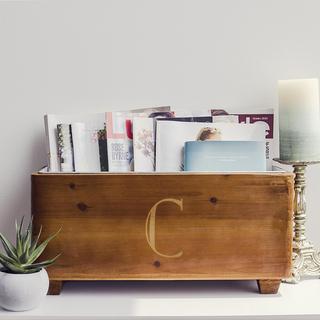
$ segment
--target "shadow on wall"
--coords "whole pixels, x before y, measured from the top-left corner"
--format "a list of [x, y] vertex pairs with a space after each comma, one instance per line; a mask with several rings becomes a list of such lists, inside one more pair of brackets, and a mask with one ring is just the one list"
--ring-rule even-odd
[[28, 152], [20, 155], [23, 159], [23, 166], [20, 173], [15, 176], [15, 181], [11, 181], [13, 187], [8, 192], [4, 200], [3, 206], [5, 209], [1, 217], [1, 225], [0, 232], [6, 234], [11, 241], [15, 242], [15, 220], [20, 220], [24, 215], [26, 220], [29, 220], [31, 213], [31, 173], [36, 171], [43, 167], [46, 163], [45, 138], [42, 132], [39, 129], [35, 134], [29, 144], [29, 148], [25, 148]]

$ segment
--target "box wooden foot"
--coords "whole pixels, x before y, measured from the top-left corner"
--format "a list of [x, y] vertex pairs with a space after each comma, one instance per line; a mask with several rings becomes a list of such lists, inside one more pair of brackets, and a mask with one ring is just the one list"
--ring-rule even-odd
[[51, 280], [50, 280], [48, 293], [46, 294], [51, 295], [60, 295], [62, 289], [63, 283], [63, 281]]
[[276, 294], [278, 291], [281, 281], [280, 279], [278, 280], [269, 280], [266, 279], [262, 280], [257, 280], [258, 287], [261, 294]]

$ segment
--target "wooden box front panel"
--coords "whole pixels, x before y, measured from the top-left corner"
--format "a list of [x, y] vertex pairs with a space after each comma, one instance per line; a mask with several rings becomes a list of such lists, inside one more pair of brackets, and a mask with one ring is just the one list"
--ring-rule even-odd
[[32, 179], [32, 209], [37, 229], [42, 223], [45, 237], [62, 226], [62, 232], [48, 247], [46, 258], [62, 252], [56, 264], [48, 269], [51, 279], [63, 280], [70, 279], [279, 279], [290, 275], [292, 230], [293, 175], [288, 173], [268, 173], [264, 174], [156, 174], [33, 174]]

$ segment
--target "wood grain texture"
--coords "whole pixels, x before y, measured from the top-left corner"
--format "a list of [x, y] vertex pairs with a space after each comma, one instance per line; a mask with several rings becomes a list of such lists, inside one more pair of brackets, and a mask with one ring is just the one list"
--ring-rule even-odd
[[[34, 216], [36, 231], [43, 224], [43, 238], [62, 227], [61, 233], [48, 247], [44, 258], [63, 252], [56, 264], [48, 269], [50, 280], [150, 279], [281, 279], [289, 276], [291, 267], [293, 195], [293, 175], [289, 173], [277, 173], [245, 174], [103, 174], [32, 174], [32, 212]], [[163, 199], [175, 199], [181, 206], [171, 201], [163, 201], [156, 208], [155, 213], [149, 213], [155, 204]]]
[[268, 279], [264, 280], [257, 280], [259, 291], [262, 294], [274, 294], [278, 293], [278, 291], [281, 281], [280, 279], [276, 280], [273, 280]]

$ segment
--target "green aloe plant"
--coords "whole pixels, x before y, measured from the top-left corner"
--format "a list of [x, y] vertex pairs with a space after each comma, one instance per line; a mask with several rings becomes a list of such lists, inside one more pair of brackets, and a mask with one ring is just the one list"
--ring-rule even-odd
[[52, 235], [41, 243], [38, 244], [42, 229], [42, 226], [37, 236], [33, 238], [32, 233], [33, 226], [32, 217], [31, 218], [27, 228], [24, 228], [24, 216], [18, 225], [16, 220], [16, 244], [15, 246], [0, 233], [0, 240], [7, 255], [0, 253], [0, 263], [4, 267], [0, 270], [8, 273], [21, 274], [34, 273], [39, 271], [43, 268], [53, 264], [60, 255], [60, 254], [52, 259], [40, 262], [35, 262], [43, 252], [48, 244], [60, 231]]

